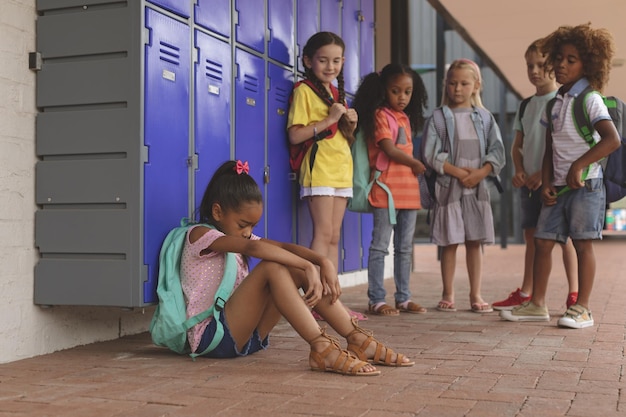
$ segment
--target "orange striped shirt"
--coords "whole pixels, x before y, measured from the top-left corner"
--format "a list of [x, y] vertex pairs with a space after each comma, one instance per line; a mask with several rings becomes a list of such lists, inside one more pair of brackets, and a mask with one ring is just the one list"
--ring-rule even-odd
[[[409, 167], [390, 160], [388, 168], [381, 173], [379, 180], [391, 190], [396, 209], [421, 209], [418, 179]], [[379, 152], [383, 152], [378, 143], [385, 139], [393, 139], [387, 116], [384, 111], [379, 109], [376, 113], [376, 127], [373, 142], [368, 140], [368, 154], [373, 175], [375, 168], [375, 163]], [[398, 127], [398, 133], [395, 147], [413, 158], [413, 148], [410, 125], [408, 118], [404, 112], [398, 112], [391, 110], [396, 120]], [[370, 203], [373, 207], [382, 208], [388, 208], [387, 192], [374, 183], [369, 198]]]

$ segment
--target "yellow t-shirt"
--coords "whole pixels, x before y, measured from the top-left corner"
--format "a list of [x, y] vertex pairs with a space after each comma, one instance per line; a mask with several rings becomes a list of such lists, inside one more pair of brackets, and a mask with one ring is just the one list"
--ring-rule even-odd
[[[305, 187], [352, 188], [353, 171], [352, 158], [348, 141], [338, 129], [335, 135], [318, 141], [312, 171], [310, 168], [311, 148], [307, 153], [300, 169], [299, 178], [300, 184]], [[288, 119], [287, 128], [296, 125], [307, 126], [325, 119], [328, 115], [328, 105], [323, 102], [310, 87], [302, 83], [294, 89]]]

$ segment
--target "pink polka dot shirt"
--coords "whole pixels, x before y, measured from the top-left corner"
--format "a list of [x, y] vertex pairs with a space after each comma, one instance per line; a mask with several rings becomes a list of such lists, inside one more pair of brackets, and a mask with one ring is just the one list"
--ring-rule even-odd
[[[221, 252], [212, 252], [201, 255], [202, 251], [212, 244], [218, 238], [225, 235], [216, 229], [211, 229], [194, 243], [189, 243], [189, 234], [194, 227], [189, 228], [183, 250], [181, 261], [180, 273], [182, 287], [187, 305], [187, 318], [192, 317], [208, 309], [214, 303], [214, 298], [223, 276], [225, 265], [225, 254]], [[188, 338], [192, 352], [196, 352], [203, 333], [213, 317], [207, 319], [199, 323], [188, 331]], [[238, 287], [248, 274], [248, 267], [241, 254], [235, 254], [237, 262], [237, 274], [234, 288]], [[251, 240], [260, 240], [258, 236], [252, 235]]]

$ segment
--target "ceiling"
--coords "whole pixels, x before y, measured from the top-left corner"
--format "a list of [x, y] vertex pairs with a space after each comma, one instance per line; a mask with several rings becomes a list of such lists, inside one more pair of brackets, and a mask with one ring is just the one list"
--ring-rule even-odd
[[443, 16], [447, 23], [459, 33], [505, 81], [513, 91], [521, 97], [525, 97], [534, 94], [534, 87], [530, 84], [526, 75], [524, 53], [529, 44], [536, 39], [543, 37], [562, 25], [576, 25], [591, 22], [592, 28], [606, 28], [612, 33], [616, 46], [616, 52], [609, 82], [603, 93], [626, 98], [626, 0], [516, 0], [427, 0]]

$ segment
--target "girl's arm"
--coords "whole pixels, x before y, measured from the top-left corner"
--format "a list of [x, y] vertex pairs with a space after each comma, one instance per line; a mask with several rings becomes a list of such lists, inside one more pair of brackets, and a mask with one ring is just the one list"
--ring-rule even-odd
[[332, 125], [338, 122], [342, 115], [347, 112], [346, 107], [339, 103], [334, 103], [329, 109], [329, 113], [327, 117], [319, 121], [313, 122], [306, 126], [298, 124], [299, 125], [293, 125], [288, 128], [288, 135], [290, 143], [295, 145], [304, 142], [327, 129]]
[[[216, 239], [211, 245], [201, 252], [202, 254], [212, 252], [229, 252], [238, 253], [264, 260], [271, 261], [293, 268], [302, 270], [309, 279], [309, 288], [305, 295], [305, 299], [317, 299], [316, 295], [330, 292], [334, 303], [341, 293], [336, 272], [333, 264], [326, 258], [308, 249], [298, 245], [276, 242], [268, 239], [252, 240], [235, 236], [223, 236]], [[192, 232], [202, 228], [205, 234], [208, 229], [203, 227], [196, 227]], [[318, 282], [312, 282], [311, 277], [316, 277]], [[316, 265], [320, 267], [320, 273], [318, 273]]]
[[422, 162], [403, 152], [396, 147], [391, 139], [384, 139], [380, 141], [379, 140], [378, 145], [383, 152], [387, 155], [389, 159], [397, 163], [410, 167], [413, 173], [417, 175], [424, 173], [426, 169]]

